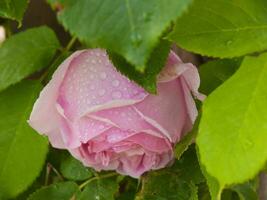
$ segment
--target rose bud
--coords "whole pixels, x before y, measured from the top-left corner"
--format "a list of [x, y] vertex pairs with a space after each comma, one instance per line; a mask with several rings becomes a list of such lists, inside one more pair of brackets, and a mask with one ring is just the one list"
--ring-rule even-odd
[[30, 125], [41, 134], [47, 135], [53, 147], [66, 149], [86, 166], [92, 167], [97, 170], [115, 170], [119, 173], [129, 175], [133, 177], [138, 177], [147, 171], [164, 167], [173, 160], [173, 148], [183, 135], [190, 130], [198, 114], [192, 94], [201, 98], [197, 90], [200, 83], [197, 69], [191, 64], [185, 64], [171, 51], [165, 67], [158, 77], [157, 90], [157, 95], [150, 94], [129, 79], [118, 72], [112, 64], [104, 50], [95, 49], [78, 51], [73, 54], [58, 67], [51, 80], [43, 90], [35, 104], [29, 120]]

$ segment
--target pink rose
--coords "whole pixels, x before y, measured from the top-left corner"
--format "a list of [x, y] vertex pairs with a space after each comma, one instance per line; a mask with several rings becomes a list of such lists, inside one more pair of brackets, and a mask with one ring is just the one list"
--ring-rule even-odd
[[61, 64], [54, 74], [52, 79], [43, 90], [35, 104], [29, 120], [30, 125], [40, 133], [47, 135], [52, 145], [57, 148], [68, 149], [73, 156], [83, 162], [84, 166], [89, 166], [99, 170], [115, 170], [119, 173], [137, 177], [149, 170], [163, 168], [173, 159], [173, 147], [192, 126], [198, 113], [191, 92], [199, 97], [197, 90], [200, 82], [197, 69], [191, 64], [185, 64], [171, 51], [166, 66], [158, 78], [158, 95], [152, 95], [119, 73], [109, 60], [105, 51], [99, 49], [89, 50], [77, 51]]

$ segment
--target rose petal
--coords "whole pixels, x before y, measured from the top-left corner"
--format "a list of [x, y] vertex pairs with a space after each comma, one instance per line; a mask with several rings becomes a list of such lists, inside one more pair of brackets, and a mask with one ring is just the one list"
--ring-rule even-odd
[[144, 90], [132, 82], [115, 70], [115, 67], [111, 64], [104, 50], [96, 49], [94, 50], [88, 50], [82, 53], [79, 57], [79, 59], [74, 59], [65, 77], [60, 90], [59, 102], [64, 109], [67, 116], [71, 119], [76, 119], [93, 112], [104, 109], [133, 104], [144, 99], [147, 94]]
[[143, 146], [141, 147], [151, 152], [163, 153], [164, 152], [172, 150], [172, 147], [169, 141], [166, 139], [161, 138], [157, 137], [144, 133], [138, 133], [140, 134], [136, 134], [126, 139], [126, 140], [131, 142]]
[[176, 79], [180, 76], [183, 76], [185, 80], [188, 85], [188, 87], [199, 100], [203, 100], [205, 99], [205, 95], [199, 94], [198, 89], [200, 85], [200, 79], [199, 74], [197, 69], [193, 64], [189, 63], [182, 63], [181, 59], [172, 51], [171, 51], [167, 61], [167, 63], [163, 70], [161, 72], [158, 77], [158, 81], [161, 82], [168, 82], [172, 80]]
[[96, 112], [97, 113], [92, 113], [90, 116], [102, 121], [110, 124], [119, 128], [123, 130], [128, 130], [136, 132], [136, 133], [145, 132], [148, 134], [155, 135], [153, 136], [163, 137], [164, 134], [163, 134], [157, 129], [150, 124], [146, 122], [142, 116], [141, 117], [133, 106], [123, 106], [123, 107], [108, 109]]
[[137, 178], [146, 171], [151, 168], [152, 163], [148, 163], [148, 166], [144, 166], [143, 164], [143, 160], [145, 156], [145, 154], [141, 155], [137, 155], [129, 157], [121, 157], [120, 160], [121, 164], [119, 168], [117, 169], [119, 172], [119, 173], [132, 176], [133, 177]]
[[73, 54], [61, 64], [55, 72], [51, 80], [42, 91], [38, 99], [35, 103], [32, 112], [30, 116], [29, 123], [32, 127], [40, 133], [48, 135], [49, 138], [53, 146], [57, 148], [64, 148], [63, 141], [60, 134], [60, 128], [59, 128], [61, 121], [61, 116], [58, 112], [56, 106], [56, 102], [58, 95], [58, 91], [61, 83], [67, 70], [69, 65], [75, 57], [78, 57], [83, 51], [78, 51]]
[[94, 138], [100, 135], [104, 132], [112, 127], [112, 125], [110, 125], [104, 122], [88, 117], [85, 116], [78, 120], [76, 125], [79, 130], [79, 137], [81, 142], [85, 143]]
[[180, 85], [179, 80], [173, 80], [173, 81], [161, 83], [158, 86], [158, 95], [150, 95], [146, 97], [143, 101], [134, 105], [139, 112], [139, 113], [143, 115], [147, 122], [151, 124], [159, 129], [164, 129], [161, 131], [166, 133], [166, 137], [170, 138], [170, 142], [174, 142], [180, 138], [182, 131], [186, 118], [187, 112], [184, 106], [184, 94]]

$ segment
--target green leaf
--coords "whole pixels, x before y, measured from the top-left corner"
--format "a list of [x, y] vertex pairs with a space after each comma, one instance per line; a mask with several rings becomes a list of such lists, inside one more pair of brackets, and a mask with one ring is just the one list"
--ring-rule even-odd
[[177, 199], [181, 200], [185, 200], [194, 199], [196, 191], [195, 187], [196, 187], [193, 183], [189, 183], [185, 181], [182, 179], [180, 179], [178, 174], [166, 169], [164, 170], [150, 172], [147, 176], [143, 177], [142, 188], [140, 192], [137, 195], [135, 199], [138, 200], [177, 200]]
[[267, 129], [266, 125], [267, 117], [267, 111], [266, 107], [267, 97], [267, 54], [263, 54], [258, 57], [246, 57], [242, 63], [238, 71], [229, 79], [212, 93], [204, 102], [202, 118], [200, 122], [199, 131], [197, 138], [197, 144], [199, 148], [200, 159], [206, 168], [207, 172], [218, 180], [221, 186], [244, 182], [250, 178], [254, 177], [259, 170], [263, 168], [267, 158], [267, 150], [266, 146], [267, 136]]
[[37, 134], [34, 130], [30, 128], [27, 122], [33, 103], [41, 88], [40, 83], [32, 81], [26, 81], [11, 87], [1, 93], [0, 94], [0, 115], [2, 116], [0, 120], [0, 195], [0, 199], [4, 199], [16, 196], [18, 194], [27, 188], [35, 179], [39, 175], [45, 160], [48, 149], [47, 139]]
[[33, 73], [47, 66], [51, 61], [56, 51], [59, 47], [59, 43], [54, 32], [49, 28], [44, 26], [39, 28], [28, 29], [27, 31], [16, 34], [8, 39], [1, 45], [0, 50], [0, 91], [8, 87], [9, 85], [14, 84]]
[[198, 185], [198, 199], [201, 200], [211, 200], [210, 193], [209, 194], [209, 189], [206, 182], [204, 182]]
[[108, 49], [122, 56], [131, 64], [135, 66], [138, 71], [144, 71], [146, 64], [151, 52], [158, 42], [160, 37], [173, 21], [182, 14], [192, 0], [170, 0], [167, 2], [159, 0], [137, 1], [124, 0], [126, 1], [116, 0], [107, 0], [103, 1], [87, 0], [73, 1], [75, 0], [64, 0], [52, 1], [48, 1], [53, 5], [59, 3], [63, 6], [63, 10], [59, 12], [58, 18], [65, 28], [70, 31], [72, 35], [76, 36], [82, 41], [83, 41], [92, 47], [99, 47]]
[[157, 87], [157, 76], [165, 65], [166, 60], [168, 56], [170, 49], [170, 44], [168, 41], [162, 40], [160, 43], [153, 51], [150, 58], [149, 58], [147, 66], [144, 72], [142, 73], [138, 71], [131, 65], [122, 57], [117, 54], [110, 52], [108, 52], [110, 58], [115, 66], [121, 73], [125, 75], [130, 79], [134, 81], [149, 92], [152, 93], [156, 93]]
[[241, 200], [258, 200], [258, 196], [257, 193], [252, 187], [249, 183], [244, 183], [246, 184], [242, 184], [231, 187], [231, 189], [237, 193], [240, 199]]
[[236, 192], [233, 191], [229, 189], [225, 189], [222, 193], [221, 198], [221, 200], [240, 200]]
[[194, 143], [188, 147], [188, 148], [183, 154], [179, 160], [176, 160], [176, 161], [172, 167], [172, 171], [173, 170], [177, 171], [182, 179], [188, 181], [192, 181], [196, 184], [198, 184], [204, 181], [205, 180], [203, 174], [202, 174], [200, 166], [198, 162], [198, 158], [196, 152]]
[[193, 127], [191, 131], [184, 136], [180, 142], [175, 145], [175, 155], [176, 159], [178, 159], [179, 160], [182, 155], [188, 148], [193, 142], [193, 141], [195, 138], [198, 132], [199, 121], [200, 119], [200, 114], [195, 122]]
[[204, 178], [200, 170], [197, 158], [194, 147], [192, 144], [189, 149], [183, 154], [180, 160], [176, 160], [172, 167], [167, 168], [160, 170], [150, 172], [142, 178], [142, 187], [135, 200], [175, 200], [177, 199], [182, 200], [197, 199], [197, 188], [195, 184], [198, 184], [204, 181]]
[[199, 90], [202, 93], [207, 95], [209, 94], [225, 81], [234, 74], [241, 64], [242, 60], [242, 58], [236, 58], [234, 59], [228, 59], [216, 60], [208, 62], [200, 66], [199, 69], [200, 78], [201, 82]]
[[77, 160], [70, 155], [66, 156], [65, 156], [60, 166], [60, 170], [63, 176], [68, 179], [76, 181], [81, 181], [89, 178], [93, 176], [93, 175], [92, 171], [88, 168], [84, 167], [82, 163]]
[[9, 18], [15, 20], [17, 20], [20, 24], [23, 18], [23, 15], [27, 7], [28, 1], [29, 0], [1, 0], [0, 3], [0, 17]]
[[204, 55], [216, 57], [236, 57], [267, 49], [267, 5], [265, 0], [222, 0], [218, 1], [210, 0], [195, 0], [193, 4], [189, 9], [187, 13], [178, 19], [174, 29], [169, 38], [176, 42], [179, 46], [187, 50]]
[[85, 188], [82, 192], [82, 193], [78, 199], [79, 200], [89, 200], [93, 199], [100, 200], [114, 200], [114, 196], [117, 191], [118, 191], [119, 187], [119, 185], [114, 177], [110, 177], [112, 178], [101, 178], [93, 180], [87, 184]]
[[132, 178], [128, 176], [125, 176], [123, 180], [120, 183], [120, 190], [119, 194], [118, 192], [115, 199], [118, 200], [134, 200], [136, 193], [138, 185], [138, 182], [139, 180]]
[[36, 191], [36, 192], [29, 196], [28, 200], [72, 200], [76, 199], [75, 196], [76, 198], [79, 194], [79, 189], [78, 185], [74, 182], [60, 182], [62, 183], [58, 183], [45, 187], [41, 188], [41, 189]]
[[204, 166], [201, 166], [201, 168], [203, 175], [204, 175], [208, 186], [211, 199], [212, 200], [221, 200], [221, 194], [223, 190], [223, 188], [215, 178], [208, 174]]
[[74, 52], [67, 51], [65, 51], [61, 53], [53, 62], [47, 71], [46, 78], [44, 80], [45, 83], [48, 83], [51, 79], [55, 71], [65, 59], [66, 59]]

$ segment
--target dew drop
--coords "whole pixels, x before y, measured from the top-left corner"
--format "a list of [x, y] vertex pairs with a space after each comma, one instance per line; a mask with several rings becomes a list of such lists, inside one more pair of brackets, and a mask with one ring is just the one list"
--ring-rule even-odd
[[133, 45], [138, 46], [140, 45], [142, 41], [142, 37], [139, 33], [135, 32], [132, 33], [130, 39], [131, 37], [131, 43], [132, 41]]
[[145, 22], [149, 22], [151, 20], [152, 14], [150, 13], [144, 12], [142, 15], [142, 17]]
[[134, 94], [137, 94], [138, 92], [138, 90], [134, 90]]
[[108, 75], [104, 72], [101, 72], [100, 74], [100, 78], [103, 80], [105, 80], [107, 76]]
[[100, 89], [98, 92], [99, 95], [102, 96], [107, 92], [103, 89]]
[[92, 59], [91, 62], [92, 64], [96, 64], [96, 60]]
[[90, 89], [93, 90], [95, 89], [95, 86], [94, 85], [90, 85]]
[[118, 87], [120, 83], [118, 80], [114, 80], [113, 79], [112, 84], [114, 87]]
[[123, 96], [122, 95], [120, 91], [116, 91], [112, 93], [112, 97], [115, 99], [119, 99]]
[[83, 71], [85, 73], [89, 72], [88, 71], [88, 68], [84, 68]]
[[226, 43], [227, 46], [231, 45], [233, 42], [232, 40], [228, 40]]
[[94, 79], [95, 76], [92, 74], [90, 74], [90, 79]]
[[243, 145], [244, 143], [244, 148], [247, 149], [249, 149], [253, 147], [253, 143], [250, 139], [246, 138], [248, 139], [245, 139]]

